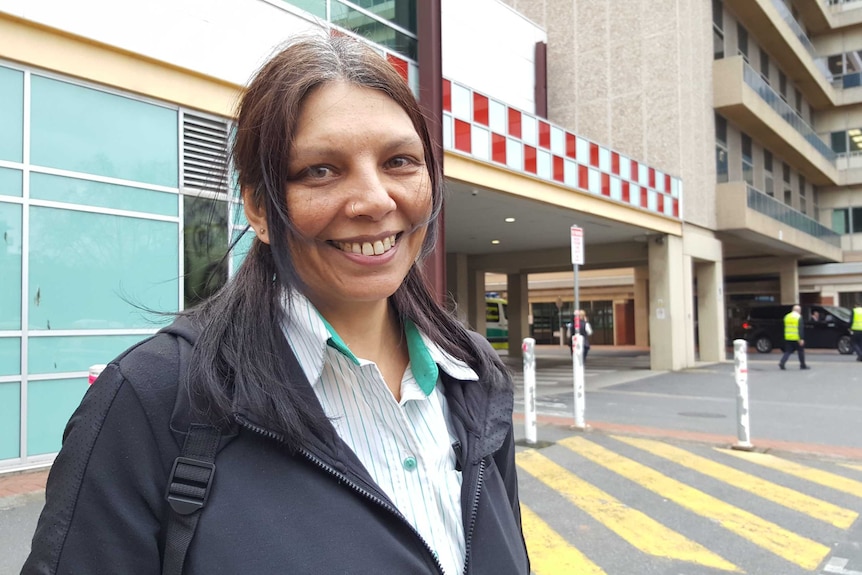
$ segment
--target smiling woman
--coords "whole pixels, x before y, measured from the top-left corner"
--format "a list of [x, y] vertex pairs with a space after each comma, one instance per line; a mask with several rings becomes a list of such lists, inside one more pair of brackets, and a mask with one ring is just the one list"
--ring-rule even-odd
[[469, 332], [436, 302], [423, 277], [422, 260], [433, 247], [442, 199], [442, 172], [421, 113], [409, 87], [385, 60], [355, 39], [320, 35], [291, 41], [257, 73], [240, 102], [233, 159], [248, 220], [257, 235], [238, 272], [222, 289], [148, 340], [122, 354], [103, 371], [72, 418], [48, 482], [46, 503], [23, 573], [93, 573], [109, 566], [116, 573], [224, 573], [527, 574], [530, 569], [521, 531], [512, 424], [512, 380], [486, 339]]

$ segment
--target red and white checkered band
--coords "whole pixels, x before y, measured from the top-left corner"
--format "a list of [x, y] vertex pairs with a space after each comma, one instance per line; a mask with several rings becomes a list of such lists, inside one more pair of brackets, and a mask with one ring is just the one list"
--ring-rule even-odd
[[416, 63], [392, 52], [384, 52], [385, 58], [399, 73], [409, 85], [415, 97], [419, 97], [419, 82], [418, 67]]
[[443, 79], [443, 148], [551, 182], [592, 193], [675, 219], [680, 219], [680, 204], [682, 197], [682, 184], [681, 180], [565, 130], [535, 116], [506, 105], [460, 84]]

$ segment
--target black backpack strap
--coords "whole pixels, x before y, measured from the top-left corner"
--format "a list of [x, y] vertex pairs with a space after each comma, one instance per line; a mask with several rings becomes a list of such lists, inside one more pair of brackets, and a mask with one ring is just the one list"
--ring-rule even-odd
[[215, 469], [214, 460], [218, 449], [221, 433], [219, 429], [208, 425], [192, 424], [185, 441], [180, 456], [175, 459], [168, 482], [166, 497], [171, 507], [168, 518], [162, 575], [181, 575], [188, 549], [193, 537], [203, 507], [206, 503], [212, 485]]

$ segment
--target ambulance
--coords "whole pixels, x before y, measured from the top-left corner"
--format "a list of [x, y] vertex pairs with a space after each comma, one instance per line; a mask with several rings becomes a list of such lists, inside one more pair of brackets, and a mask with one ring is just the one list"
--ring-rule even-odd
[[507, 307], [507, 300], [499, 297], [495, 294], [487, 294], [485, 299], [486, 303], [486, 337], [494, 348], [500, 350], [508, 350], [508, 330]]

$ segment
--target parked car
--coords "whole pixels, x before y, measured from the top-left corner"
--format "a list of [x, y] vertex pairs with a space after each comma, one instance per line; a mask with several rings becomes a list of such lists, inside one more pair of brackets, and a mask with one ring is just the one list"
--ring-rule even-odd
[[[815, 349], [837, 349], [840, 354], [851, 354], [852, 350], [850, 326], [852, 321], [852, 310], [842, 307], [826, 305], [802, 305], [802, 320], [804, 324], [804, 333], [805, 347]], [[747, 320], [743, 323], [744, 339], [760, 353], [770, 353], [775, 347], [782, 348], [784, 343], [784, 316], [792, 310], [792, 305], [771, 305], [751, 308]]]

